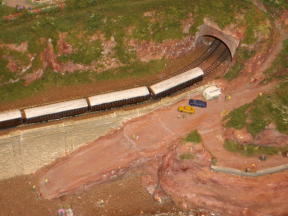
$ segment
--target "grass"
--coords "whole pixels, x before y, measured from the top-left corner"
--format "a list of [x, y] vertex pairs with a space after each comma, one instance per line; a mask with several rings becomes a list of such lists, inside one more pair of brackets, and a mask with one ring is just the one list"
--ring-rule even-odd
[[225, 118], [226, 119], [228, 119], [225, 125], [227, 127], [238, 129], [242, 129], [245, 125], [246, 127], [247, 114], [248, 113], [246, 113], [249, 106], [249, 104], [247, 104], [235, 109], [228, 114]]
[[230, 68], [228, 72], [224, 74], [224, 78], [228, 80], [232, 80], [239, 76], [239, 75], [241, 71], [244, 67], [244, 63], [249, 59], [255, 54], [255, 51], [250, 51], [249, 49], [240, 47], [242, 48], [238, 48], [238, 49], [234, 58], [236, 59], [236, 63]]
[[[31, 96], [42, 90], [53, 87], [62, 86], [73, 86], [77, 87], [78, 84], [96, 82], [102, 80], [118, 80], [131, 77], [142, 77], [156, 73], [163, 69], [165, 62], [164, 60], [160, 60], [156, 61], [152, 61], [148, 63], [136, 62], [128, 66], [119, 67], [119, 68], [98, 73], [91, 71], [79, 71], [65, 75], [54, 72], [50, 69], [44, 75], [41, 80], [38, 80], [25, 87], [23, 81], [7, 85], [0, 86], [0, 97], [1, 99], [0, 104]], [[5, 80], [10, 79], [15, 77], [5, 77]], [[0, 81], [4, 73], [3, 71], [0, 75]], [[38, 61], [39, 60], [34, 59], [36, 66]], [[0, 60], [0, 67], [1, 65], [1, 59]], [[13, 73], [7, 73], [9, 75]]]
[[[248, 1], [218, 0], [213, 1], [205, 0], [198, 1], [194, 0], [114, 0], [66, 0], [67, 6], [65, 9], [54, 9], [46, 10], [38, 14], [32, 14], [27, 11], [20, 17], [12, 21], [2, 20], [3, 16], [13, 12], [14, 11], [0, 5], [1, 20], [0, 23], [1, 32], [0, 37], [0, 43], [14, 43], [19, 44], [23, 42], [28, 42], [28, 52], [34, 54], [39, 57], [41, 52], [47, 47], [47, 39], [51, 38], [55, 48], [59, 37], [59, 33], [64, 32], [69, 32], [67, 41], [71, 43], [75, 52], [69, 55], [60, 56], [58, 60], [63, 62], [70, 61], [77, 63], [88, 65], [102, 57], [103, 46], [100, 41], [89, 41], [90, 36], [98, 32], [102, 32], [108, 40], [113, 36], [117, 44], [114, 48], [112, 57], [116, 58], [125, 66], [98, 74], [89, 71], [77, 72], [73, 75], [67, 75], [63, 76], [53, 74], [50, 70], [44, 72], [44, 77], [31, 85], [24, 88], [21, 80], [17, 83], [2, 86], [0, 92], [0, 96], [3, 101], [18, 99], [27, 95], [32, 95], [36, 92], [44, 89], [48, 86], [55, 85], [69, 85], [73, 83], [93, 82], [99, 80], [113, 80], [131, 77], [137, 77], [146, 76], [159, 71], [163, 68], [164, 60], [145, 63], [140, 63], [137, 58], [134, 51], [130, 49], [127, 44], [127, 40], [132, 39], [151, 41], [158, 43], [162, 42], [167, 39], [180, 39], [186, 36], [182, 31], [181, 21], [187, 18], [188, 14], [192, 12], [194, 22], [189, 34], [195, 33], [199, 25], [203, 23], [203, 19], [207, 17], [214, 21], [222, 28], [234, 22], [238, 22], [235, 15], [240, 12], [244, 14], [246, 10], [253, 10], [254, 6]], [[12, 78], [20, 78], [16, 75], [11, 73], [5, 69], [1, 76], [0, 84]], [[24, 62], [27, 62], [27, 56], [16, 53], [10, 53], [16, 58]], [[37, 58], [30, 72], [42, 66]], [[144, 16], [144, 12], [152, 12], [152, 16]], [[133, 28], [132, 33], [128, 34], [127, 27]], [[5, 68], [6, 61], [2, 60], [1, 65]], [[52, 82], [48, 81], [51, 79], [55, 80]], [[62, 80], [67, 78], [67, 82]]]
[[94, 41], [90, 42], [85, 41], [85, 37], [77, 37], [76, 33], [70, 33], [67, 39], [67, 42], [72, 45], [73, 49], [74, 49], [72, 54], [64, 55], [63, 55], [57, 58], [61, 62], [73, 61], [75, 63], [83, 64], [88, 65], [92, 63], [92, 61], [96, 61], [100, 59], [101, 58], [103, 49], [101, 41], [99, 40]]
[[194, 156], [190, 153], [184, 153], [179, 156], [180, 160], [190, 160], [194, 158]]
[[190, 142], [199, 143], [202, 141], [201, 136], [197, 130], [194, 130], [188, 134], [185, 139], [186, 142]]
[[276, 126], [278, 131], [284, 134], [288, 134], [288, 82], [281, 82], [278, 86], [272, 93], [268, 94], [263, 94], [262, 96], [258, 96], [255, 100], [250, 103], [236, 109], [229, 113], [225, 118], [225, 126], [237, 129], [241, 129], [246, 127], [248, 131], [251, 135], [255, 136], [265, 129], [270, 123], [274, 123]]
[[236, 142], [232, 140], [225, 140], [224, 144], [224, 148], [228, 151], [241, 154], [241, 155], [248, 156], [268, 155], [274, 155], [279, 153], [280, 152], [286, 152], [288, 149], [288, 147], [276, 147], [262, 146], [250, 144], [243, 145]]
[[282, 80], [286, 80], [288, 79], [288, 75], [287, 71], [288, 67], [288, 39], [283, 42], [283, 46], [281, 51], [273, 62], [270, 68], [265, 71], [264, 73], [266, 76], [266, 81], [271, 80], [275, 78]]
[[263, 3], [271, 14], [273, 14], [275, 17], [280, 15], [283, 11], [288, 9], [288, 2], [285, 0], [262, 0]]
[[[265, 127], [271, 123], [274, 123], [276, 126], [278, 131], [285, 134], [288, 134], [288, 77], [287, 69], [288, 67], [288, 40], [283, 41], [283, 47], [281, 51], [274, 61], [269, 69], [265, 71], [266, 78], [266, 82], [276, 79], [280, 80], [280, 84], [276, 87], [272, 93], [259, 96], [252, 102], [236, 109], [229, 113], [225, 118], [226, 123], [225, 124], [226, 127], [231, 127], [237, 129], [241, 129], [246, 127], [249, 132], [254, 136], [258, 134], [265, 129]], [[247, 56], [246, 54], [243, 56]]]

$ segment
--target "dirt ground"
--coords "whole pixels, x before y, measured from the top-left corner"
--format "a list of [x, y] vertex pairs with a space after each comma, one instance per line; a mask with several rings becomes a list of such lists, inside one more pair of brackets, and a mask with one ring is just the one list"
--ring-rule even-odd
[[[62, 208], [72, 208], [77, 216], [92, 216], [96, 215], [111, 216], [122, 216], [142, 215], [148, 213], [179, 211], [171, 201], [161, 205], [152, 199], [152, 197], [143, 186], [141, 179], [142, 173], [140, 167], [154, 158], [161, 157], [166, 154], [170, 146], [177, 142], [191, 130], [197, 129], [202, 137], [205, 148], [218, 158], [217, 165], [224, 165], [242, 169], [251, 163], [257, 163], [258, 168], [274, 166], [283, 163], [288, 163], [287, 159], [276, 155], [263, 162], [259, 162], [257, 158], [252, 157], [248, 158], [227, 152], [222, 147], [222, 129], [221, 119], [223, 110], [230, 110], [254, 99], [261, 92], [269, 91], [275, 84], [259, 85], [259, 77], [265, 68], [269, 66], [281, 48], [281, 42], [287, 35], [281, 34], [271, 50], [270, 54], [262, 58], [265, 63], [252, 73], [243, 72], [242, 76], [233, 81], [228, 83], [220, 79], [217, 80], [224, 93], [232, 96], [231, 101], [225, 101], [223, 97], [208, 103], [208, 109], [197, 108], [195, 115], [181, 114], [177, 113], [177, 106], [187, 104], [187, 99], [169, 107], [163, 108], [143, 117], [129, 121], [120, 129], [91, 143], [87, 146], [78, 150], [70, 155], [43, 169], [35, 175], [17, 177], [0, 182], [0, 216], [15, 215], [31, 216], [35, 215], [56, 215], [57, 209]], [[288, 172], [276, 174], [285, 179]], [[281, 193], [281, 183], [277, 188], [277, 192]], [[42, 196], [55, 199], [49, 200], [43, 199]], [[264, 197], [268, 200], [273, 200], [273, 197]]]
[[145, 189], [141, 184], [141, 170], [127, 175], [120, 179], [99, 185], [96, 187], [89, 188], [89, 191], [85, 191], [71, 196], [61, 197], [61, 199], [45, 200], [40, 198], [37, 192], [37, 187], [35, 190], [32, 186], [37, 184], [34, 176], [22, 176], [0, 182], [0, 188], [1, 192], [0, 201], [0, 216], [57, 216], [57, 210], [61, 208], [72, 208], [76, 216], [118, 216], [141, 215], [150, 213], [153, 214], [159, 212], [174, 212], [178, 210], [171, 201], [164, 204], [157, 203]]
[[4, 3], [8, 6], [12, 7], [16, 7], [17, 5], [19, 6], [32, 7], [33, 5], [27, 0], [4, 0]]

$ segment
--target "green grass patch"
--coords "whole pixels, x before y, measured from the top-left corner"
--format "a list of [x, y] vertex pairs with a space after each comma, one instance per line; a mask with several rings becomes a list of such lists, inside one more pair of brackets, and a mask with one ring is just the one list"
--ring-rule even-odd
[[249, 107], [249, 104], [247, 104], [235, 109], [228, 114], [228, 115], [224, 118], [228, 120], [227, 121], [225, 125], [227, 127], [229, 127], [237, 129], [242, 129], [245, 125], [246, 127], [247, 114], [246, 112]]
[[99, 74], [94, 75], [92, 79], [99, 80], [113, 80], [126, 78], [131, 77], [136, 78], [154, 74], [155, 73], [159, 72], [164, 69], [165, 64], [166, 60], [155, 60], [147, 63], [139, 62], [137, 61], [130, 64], [129, 65], [105, 71]]
[[262, 0], [263, 3], [268, 11], [272, 14], [276, 16], [279, 16], [283, 11], [288, 9], [288, 2], [285, 0]]
[[99, 40], [94, 41], [90, 42], [85, 41], [85, 36], [83, 37], [78, 37], [75, 33], [70, 35], [69, 36], [67, 40], [72, 46], [74, 50], [72, 54], [64, 55], [63, 55], [57, 58], [61, 62], [73, 61], [75, 63], [90, 65], [93, 61], [99, 60], [102, 55], [101, 53], [103, 49], [101, 41]]
[[184, 153], [179, 156], [180, 160], [190, 160], [194, 158], [194, 156], [190, 153]]
[[230, 127], [237, 129], [241, 129], [246, 127], [248, 131], [251, 135], [255, 136], [265, 129], [270, 123], [274, 123], [276, 126], [278, 131], [285, 134], [288, 134], [288, 82], [281, 82], [278, 86], [272, 93], [268, 94], [263, 94], [262, 96], [258, 96], [255, 100], [250, 103], [240, 107], [232, 111], [226, 116], [224, 120], [226, 121], [225, 126]]
[[[125, 78], [134, 77], [141, 77], [155, 73], [156, 73], [163, 69], [165, 62], [164, 60], [160, 60], [156, 61], [152, 61], [148, 63], [136, 62], [127, 66], [125, 66], [112, 70], [105, 71], [100, 74], [92, 71], [78, 71], [70, 74], [62, 75], [51, 70], [46, 71], [41, 79], [42, 80], [37, 80], [28, 86], [24, 86], [23, 81], [11, 84], [0, 86], [0, 96], [1, 100], [0, 103], [3, 103], [17, 100], [21, 98], [32, 96], [41, 91], [45, 89], [60, 86], [69, 86], [73, 85], [76, 86], [79, 84], [95, 82], [102, 80], [117, 80]], [[0, 80], [9, 81], [7, 80], [15, 78], [11, 72], [7, 71], [4, 74], [3, 69], [0, 74]], [[35, 64], [34, 68], [38, 68], [38, 58], [37, 56], [33, 63]], [[0, 59], [0, 67], [3, 60], [4, 59]]]
[[201, 136], [197, 130], [194, 130], [188, 134], [185, 139], [186, 142], [189, 142], [200, 143], [202, 140]]
[[243, 145], [231, 140], [225, 140], [224, 144], [224, 148], [228, 151], [241, 154], [247, 156], [269, 155], [274, 155], [279, 153], [280, 152], [286, 152], [288, 149], [288, 147], [277, 147], [261, 146], [250, 144]]
[[270, 68], [268, 69], [264, 72], [266, 76], [266, 80], [271, 80], [275, 78], [282, 80], [287, 80], [288, 78], [288, 40], [284, 40], [286, 41], [283, 41], [283, 46], [281, 51], [273, 62]]
[[238, 62], [236, 62], [229, 70], [226, 74], [225, 72], [224, 78], [228, 80], [231, 80], [237, 77], [239, 77], [237, 76], [241, 73], [240, 72], [243, 68], [244, 67], [242, 63]]
[[238, 48], [236, 54], [234, 58], [236, 58], [236, 63], [230, 68], [228, 72], [224, 74], [224, 78], [228, 80], [231, 80], [239, 76], [239, 75], [241, 71], [244, 67], [244, 63], [255, 54], [255, 51], [250, 51], [249, 49], [245, 48]]

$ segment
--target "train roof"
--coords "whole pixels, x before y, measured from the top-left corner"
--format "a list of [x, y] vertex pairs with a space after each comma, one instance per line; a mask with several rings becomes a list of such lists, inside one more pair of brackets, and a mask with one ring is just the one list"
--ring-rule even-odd
[[0, 112], [0, 122], [7, 121], [11, 120], [16, 119], [22, 118], [21, 111], [19, 110], [10, 110], [8, 111]]
[[180, 74], [163, 81], [162, 81], [151, 86], [150, 87], [150, 88], [153, 92], [156, 95], [172, 88], [182, 84], [193, 79], [204, 75], [204, 73], [202, 69], [198, 67], [195, 68]]
[[89, 97], [88, 99], [90, 103], [91, 106], [94, 106], [112, 102], [117, 101], [139, 97], [147, 96], [151, 94], [150, 93], [147, 87], [143, 86], [144, 87], [139, 87], [130, 89], [112, 92], [98, 95]]
[[88, 106], [86, 99], [78, 99], [74, 100], [62, 102], [37, 107], [29, 108], [24, 110], [27, 119], [28, 119], [36, 117], [45, 116], [45, 115], [54, 114], [67, 111], [74, 110], [82, 108], [87, 108]]

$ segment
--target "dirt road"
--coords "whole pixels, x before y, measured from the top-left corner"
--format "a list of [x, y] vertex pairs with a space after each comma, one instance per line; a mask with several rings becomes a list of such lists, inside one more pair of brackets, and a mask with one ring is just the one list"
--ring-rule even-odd
[[[232, 100], [226, 103], [222, 96], [217, 100], [209, 102], [207, 109], [196, 108], [196, 114], [192, 115], [185, 114], [180, 116], [177, 111], [177, 107], [187, 103], [187, 101], [182, 101], [169, 107], [158, 110], [152, 113], [126, 123], [120, 130], [115, 131], [110, 135], [101, 138], [89, 144], [88, 146], [77, 151], [65, 158], [60, 162], [53, 165], [48, 169], [43, 171], [40, 180], [40, 191], [43, 197], [49, 199], [61, 196], [63, 194], [80, 189], [89, 185], [102, 182], [108, 180], [124, 173], [130, 168], [141, 164], [157, 155], [165, 153], [170, 145], [183, 137], [192, 130], [198, 129], [204, 140], [204, 145], [219, 159], [219, 165], [229, 166], [238, 168], [246, 165], [246, 163], [257, 162], [258, 158], [245, 158], [231, 153], [224, 150], [222, 146], [222, 141], [219, 137], [221, 133], [221, 112], [224, 110], [231, 110], [253, 100], [259, 93], [272, 86], [243, 87], [232, 94]], [[278, 160], [280, 156], [275, 156], [261, 165], [265, 167], [278, 164], [284, 162]], [[288, 158], [285, 162], [288, 163]]]

